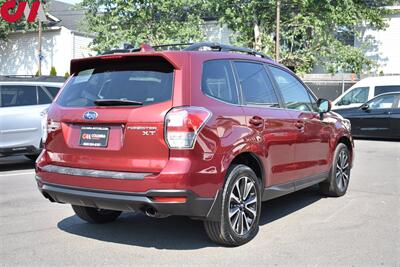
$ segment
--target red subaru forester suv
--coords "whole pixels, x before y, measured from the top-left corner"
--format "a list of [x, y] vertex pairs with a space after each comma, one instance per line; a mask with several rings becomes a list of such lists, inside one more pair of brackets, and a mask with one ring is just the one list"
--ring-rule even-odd
[[151, 217], [163, 217], [171, 215], [181, 215], [204, 221], [205, 229], [211, 240], [227, 246], [236, 246], [246, 243], [257, 234], [262, 202], [317, 184], [325, 196], [342, 196], [347, 191], [353, 159], [353, 142], [350, 132], [350, 123], [337, 114], [330, 112], [330, 102], [323, 99], [318, 100], [295, 74], [262, 54], [249, 49], [211, 43], [196, 43], [178, 51], [158, 50], [148, 45], [142, 45], [140, 49], [111, 51], [99, 56], [71, 61], [71, 76], [51, 106], [43, 123], [45, 132], [43, 137], [44, 149], [37, 161], [36, 178], [40, 192], [52, 202], [69, 203], [80, 218], [91, 223], [104, 223], [113, 221], [124, 211], [140, 211]]

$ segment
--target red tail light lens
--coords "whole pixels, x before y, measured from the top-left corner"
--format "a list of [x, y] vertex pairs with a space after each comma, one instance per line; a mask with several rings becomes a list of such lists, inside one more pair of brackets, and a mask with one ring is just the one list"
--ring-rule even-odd
[[206, 123], [211, 116], [211, 112], [205, 108], [197, 107], [181, 107], [177, 108], [174, 108], [168, 112], [165, 119], [166, 133], [166, 142], [170, 149], [192, 149], [194, 146], [197, 137], [202, 128]]

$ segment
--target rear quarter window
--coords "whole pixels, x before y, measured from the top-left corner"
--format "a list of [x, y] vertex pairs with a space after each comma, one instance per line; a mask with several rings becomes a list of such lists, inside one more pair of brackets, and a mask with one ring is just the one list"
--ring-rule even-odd
[[38, 92], [38, 98], [39, 104], [50, 104], [52, 101], [51, 95], [50, 97], [47, 93], [48, 92], [45, 92], [43, 88], [39, 87], [37, 88]]
[[59, 91], [60, 89], [60, 87], [46, 86], [45, 87], [50, 94], [51, 94], [54, 99], [55, 97]]
[[232, 69], [229, 61], [225, 60], [214, 60], [203, 63], [202, 84], [202, 89], [203, 93], [214, 98], [230, 103], [234, 104], [238, 104], [238, 96], [236, 88]]
[[377, 96], [381, 94], [392, 92], [400, 92], [400, 85], [392, 85], [390, 86], [376, 86], [375, 89], [374, 95]]
[[173, 78], [174, 69], [169, 63], [162, 59], [142, 60], [139, 57], [133, 61], [123, 60], [110, 60], [101, 64], [93, 64], [86, 69], [81, 70], [73, 76], [63, 89], [57, 101], [61, 106], [72, 107], [95, 106], [94, 101], [101, 99], [105, 100], [109, 99], [116, 100], [129, 100], [143, 103], [143, 105], [148, 105], [163, 102], [171, 99], [172, 96]]

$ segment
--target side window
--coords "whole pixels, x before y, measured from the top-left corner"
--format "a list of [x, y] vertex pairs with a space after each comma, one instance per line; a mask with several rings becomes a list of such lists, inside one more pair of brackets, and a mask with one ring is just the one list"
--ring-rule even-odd
[[52, 102], [52, 100], [49, 96], [43, 89], [44, 88], [38, 87], [38, 96], [39, 104], [48, 104]]
[[375, 89], [374, 96], [377, 96], [381, 94], [386, 93], [400, 91], [400, 85], [395, 85], [393, 86], [376, 86]]
[[221, 100], [229, 103], [238, 104], [238, 96], [234, 80], [232, 69], [229, 61], [225, 60], [214, 60], [203, 63], [202, 86], [203, 92], [207, 95]]
[[293, 76], [287, 72], [278, 68], [270, 66], [270, 68], [274, 78], [275, 79], [282, 94], [285, 104], [287, 108], [292, 109], [303, 111], [318, 111], [317, 106], [315, 101], [310, 95], [305, 87]]
[[52, 96], [52, 98], [56, 98], [55, 97], [60, 89], [60, 87], [55, 87], [45, 86], [48, 91]]
[[265, 105], [273, 107], [279, 107], [279, 103], [275, 92], [272, 84], [267, 75], [265, 68], [262, 64], [245, 62], [235, 62], [236, 67], [239, 80], [242, 90], [243, 97], [246, 104]]
[[364, 103], [368, 100], [369, 88], [370, 87], [358, 87], [360, 88], [355, 88], [350, 91], [342, 97], [342, 98], [338, 103], [338, 105], [348, 105], [354, 103], [360, 103], [360, 104]]
[[2, 85], [1, 90], [1, 106], [4, 107], [25, 106], [30, 105], [36, 105], [37, 103], [37, 97], [36, 86], [32, 86], [10, 85]]
[[393, 107], [396, 99], [395, 95], [384, 95], [379, 97], [379, 96], [368, 103], [371, 110], [372, 109], [389, 109]]

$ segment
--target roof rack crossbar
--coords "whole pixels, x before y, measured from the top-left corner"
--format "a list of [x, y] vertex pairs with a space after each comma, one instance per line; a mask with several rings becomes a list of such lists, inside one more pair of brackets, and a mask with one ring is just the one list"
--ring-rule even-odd
[[[202, 48], [207, 47], [213, 51], [230, 52], [239, 52], [272, 60], [271, 58], [263, 53], [247, 48], [228, 45], [212, 42], [200, 42], [198, 43], [184, 43], [166, 44], [153, 46], [154, 49], [167, 48], [166, 50], [172, 50], [195, 51], [201, 51]], [[140, 52], [142, 48], [130, 48], [134, 46], [130, 46], [129, 49], [117, 49], [106, 51], [100, 55], [107, 55], [119, 53], [127, 53]], [[176, 48], [183, 47], [188, 46], [182, 49], [169, 49], [172, 48]]]
[[184, 49], [186, 51], [198, 51], [202, 48], [204, 47], [208, 47], [212, 49], [213, 50], [217, 50], [223, 52], [239, 52], [246, 53], [252, 55], [257, 56], [268, 59], [272, 59], [271, 58], [263, 53], [247, 48], [239, 47], [230, 45], [226, 45], [218, 43], [208, 42], [201, 42], [199, 43], [195, 43]]

